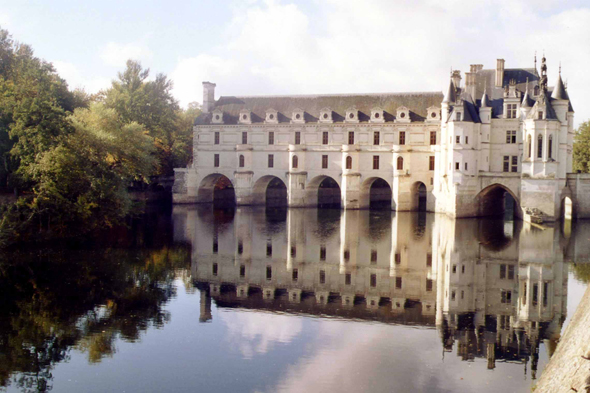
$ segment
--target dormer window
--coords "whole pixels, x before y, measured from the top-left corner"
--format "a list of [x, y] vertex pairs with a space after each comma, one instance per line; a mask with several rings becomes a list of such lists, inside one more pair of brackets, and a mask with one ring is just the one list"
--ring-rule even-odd
[[538, 120], [542, 120], [543, 118], [544, 113], [543, 111], [539, 111], [538, 114]]
[[223, 111], [217, 109], [212, 112], [212, 123], [215, 124], [223, 124]]
[[278, 113], [276, 110], [272, 109], [268, 109], [266, 112], [266, 116], [265, 121], [267, 123], [271, 123], [275, 124], [278, 123]]
[[455, 121], [461, 121], [462, 119], [462, 113], [458, 111], [455, 114]]
[[408, 108], [404, 106], [397, 108], [396, 115], [396, 121], [399, 122], [410, 122], [410, 113]]
[[354, 108], [349, 108], [346, 112], [345, 122], [353, 123], [357, 123], [359, 122], [358, 117], [358, 111], [357, 109], [353, 107]]
[[333, 111], [329, 108], [325, 108], [321, 110], [320, 111], [320, 115], [319, 122], [324, 123], [333, 123], [332, 112]]
[[293, 110], [291, 122], [294, 123], [305, 123], [305, 119], [304, 112], [302, 109], [296, 108], [297, 109]]
[[510, 119], [514, 119], [518, 117], [517, 116], [518, 104], [506, 104], [506, 118]]
[[434, 107], [430, 107], [427, 109], [427, 113], [426, 120], [429, 121], [439, 121], [440, 119], [440, 108], [436, 107], [432, 106]]
[[239, 123], [244, 124], [251, 124], [251, 112], [248, 110], [241, 110], [239, 116]]
[[378, 107], [371, 109], [371, 122], [376, 123], [383, 123], [384, 121], [384, 112], [382, 108]]

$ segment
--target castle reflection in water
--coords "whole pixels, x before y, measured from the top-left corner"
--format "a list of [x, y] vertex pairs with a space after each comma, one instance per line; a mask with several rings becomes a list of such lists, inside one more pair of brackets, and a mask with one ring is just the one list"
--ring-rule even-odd
[[236, 307], [308, 315], [327, 316], [438, 328], [444, 352], [452, 352], [454, 344], [458, 355], [465, 361], [480, 357], [488, 359], [488, 368], [494, 368], [496, 361], [529, 362], [532, 372], [536, 371], [540, 341], [544, 340], [551, 355], [566, 315], [568, 270], [567, 257], [569, 240], [559, 227], [540, 229], [519, 221], [465, 219], [454, 220], [441, 215], [382, 211], [293, 209], [273, 212], [244, 208], [233, 211], [214, 210], [209, 207], [178, 207], [174, 209], [175, 239], [192, 243], [192, 279], [201, 292], [201, 322], [211, 320], [211, 298], [220, 307]]

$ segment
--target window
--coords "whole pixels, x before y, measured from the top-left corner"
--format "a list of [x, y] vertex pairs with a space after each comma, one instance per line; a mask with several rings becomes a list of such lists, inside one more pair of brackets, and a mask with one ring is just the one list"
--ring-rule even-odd
[[212, 268], [212, 274], [215, 276], [217, 276], [218, 272], [218, 265], [217, 263], [213, 263]]
[[451, 293], [451, 299], [453, 302], [456, 298], [456, 292], [453, 290]]
[[327, 169], [328, 167], [328, 155], [322, 155], [322, 167], [323, 169]]
[[376, 274], [371, 274], [370, 277], [370, 286], [372, 287], [376, 287], [377, 285], [377, 278]]
[[345, 285], [351, 285], [351, 275], [350, 273], [346, 273], [345, 276]]
[[523, 291], [522, 304], [525, 305], [526, 305], [527, 301], [527, 284], [525, 281], [523, 284]]
[[296, 131], [295, 134], [295, 145], [299, 145], [301, 142], [301, 133], [298, 131]]
[[460, 170], [460, 164], [461, 163], [457, 162], [455, 164], [455, 170]]
[[457, 270], [457, 266], [454, 264], [452, 267], [452, 273], [455, 274]]
[[427, 292], [431, 292], [433, 289], [433, 280], [431, 279], [427, 279], [426, 282], [426, 290]]
[[326, 248], [325, 246], [321, 246], [320, 249], [320, 261], [325, 261], [326, 259]]
[[294, 169], [298, 168], [298, 158], [295, 154], [292, 158], [292, 168]]
[[220, 158], [219, 154], [214, 154], [214, 167], [219, 167], [220, 165]]
[[468, 164], [466, 161], [464, 164], [464, 170], [467, 171], [468, 169]]
[[538, 291], [539, 287], [537, 283], [534, 283], [532, 289], [532, 306], [537, 306], [538, 304]]
[[552, 157], [552, 151], [553, 141], [553, 137], [554, 136], [550, 135], [548, 141], [548, 159], [551, 159]]
[[248, 143], [247, 140], [248, 140], [247, 136], [247, 132], [242, 132], [242, 144], [246, 144]]
[[505, 279], [506, 277], [507, 270], [507, 266], [505, 264], [501, 264], [500, 267], [500, 279]]
[[511, 172], [517, 172], [518, 170], [518, 156], [512, 156], [511, 165]]
[[537, 158], [542, 158], [543, 148], [543, 138], [540, 134], [538, 137], [537, 150]]
[[354, 133], [353, 131], [349, 131], [348, 134], [348, 144], [350, 145], [354, 145]]
[[460, 136], [456, 136], [456, 144], [460, 144]]
[[402, 277], [396, 277], [395, 284], [396, 289], [401, 289], [402, 287]]
[[244, 155], [240, 155], [239, 158], [239, 167], [241, 167], [241, 168], [245, 166], [245, 160]]
[[515, 274], [515, 267], [514, 265], [510, 265], [509, 267], [508, 265], [508, 279], [513, 280], [514, 280]]
[[468, 145], [469, 141], [469, 140], [468, 136], [465, 136], [465, 144]]
[[543, 285], [543, 307], [547, 307], [548, 305], [548, 296], [549, 284], [548, 282], [544, 282]]
[[298, 280], [298, 269], [293, 269], [292, 274], [292, 280], [293, 282], [297, 282]]
[[428, 253], [427, 255], [426, 264], [427, 267], [432, 267], [432, 254]]
[[542, 120], [543, 118], [543, 111], [539, 111], [538, 114], [538, 120]]
[[465, 265], [462, 265], [461, 268], [461, 273], [464, 274], [465, 272]]
[[437, 137], [436, 139], [437, 132], [435, 131], [431, 131], [430, 134], [430, 145], [435, 145]]
[[516, 131], [514, 130], [508, 130], [510, 131], [506, 131], [506, 143], [509, 144], [515, 144], [516, 142]]
[[294, 245], [292, 245], [290, 249], [290, 255], [293, 259], [294, 258], [296, 257], [297, 249], [296, 251], [296, 246]]
[[274, 133], [272, 130], [270, 133], [269, 131], [268, 138], [268, 143], [269, 145], [273, 145], [274, 143]]
[[400, 253], [396, 253], [395, 256], [395, 263], [396, 265], [400, 265], [401, 263], [401, 255]]
[[379, 156], [373, 156], [373, 168], [374, 170], [378, 170], [379, 168]]
[[273, 168], [274, 166], [274, 156], [273, 154], [269, 154], [268, 157], [268, 168]]
[[403, 161], [403, 157], [398, 157], [397, 160], [397, 170], [403, 170], [404, 165]]
[[220, 145], [220, 134], [219, 132], [215, 132], [214, 135], [214, 144], [218, 145], [219, 143]]
[[266, 249], [266, 256], [270, 257], [271, 255], [272, 257], [272, 244], [269, 240], [269, 242], [267, 242]]
[[460, 112], [456, 112], [455, 121], [461, 121], [461, 114]]
[[241, 240], [239, 242], [238, 240], [237, 251], [240, 256], [243, 252], [243, 244]]
[[217, 238], [214, 238], [212, 247], [212, 251], [214, 254], [218, 253], [218, 242]]
[[343, 253], [343, 257], [345, 262], [348, 262], [350, 258], [350, 254], [349, 250], [345, 250]]
[[528, 151], [528, 158], [531, 158], [532, 146], [532, 142], [530, 134], [527, 139]]
[[371, 256], [370, 258], [371, 264], [375, 264], [377, 261], [377, 257], [378, 255], [377, 250], [371, 250]]
[[319, 280], [320, 284], [325, 284], [325, 272], [324, 270], [320, 270], [319, 273]]
[[380, 143], [380, 132], [376, 131], [374, 133], [374, 137], [373, 144], [375, 145], [379, 145]]
[[351, 156], [347, 156], [346, 159], [346, 169], [352, 169], [352, 158]]
[[507, 104], [506, 106], [507, 110], [506, 117], [510, 119], [514, 119], [518, 116], [516, 116], [517, 108], [517, 104]]
[[503, 172], [509, 172], [510, 170], [510, 156], [503, 156]]
[[405, 145], [405, 131], [400, 131], [399, 134], [399, 145]]
[[271, 266], [267, 266], [266, 269], [266, 278], [267, 280], [271, 280], [272, 278], [272, 268]]
[[322, 137], [322, 144], [327, 145], [329, 140], [328, 132], [323, 132]]
[[434, 169], [435, 171], [435, 156], [430, 156], [429, 159], [429, 170], [433, 171]]
[[240, 265], [240, 277], [245, 277], [245, 274], [246, 270], [245, 265], [241, 264], [243, 265]]

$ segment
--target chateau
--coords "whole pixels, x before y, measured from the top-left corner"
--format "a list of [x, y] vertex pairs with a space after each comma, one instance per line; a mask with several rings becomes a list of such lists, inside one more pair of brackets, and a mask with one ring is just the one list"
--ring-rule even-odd
[[546, 61], [544, 56], [538, 72], [536, 62], [533, 68], [506, 68], [504, 60], [498, 58], [495, 70], [475, 64], [464, 75], [464, 84], [460, 71], [453, 71], [444, 95], [439, 92], [280, 96], [223, 96], [215, 100], [215, 83], [204, 82], [203, 112], [194, 122], [194, 162], [187, 168], [175, 169], [174, 203], [222, 202], [240, 205], [285, 205], [290, 207], [339, 206], [344, 209], [362, 209], [380, 205], [398, 211], [421, 210], [444, 213], [453, 217], [476, 217], [502, 213], [507, 205], [513, 203], [515, 215], [529, 221], [555, 221], [564, 213], [580, 217], [590, 216], [590, 176], [571, 173], [574, 132], [574, 111], [560, 72], [553, 87], [548, 86]]

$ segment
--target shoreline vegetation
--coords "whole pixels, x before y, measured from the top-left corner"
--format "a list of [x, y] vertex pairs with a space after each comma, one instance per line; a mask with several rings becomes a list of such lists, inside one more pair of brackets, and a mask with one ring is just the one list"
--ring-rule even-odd
[[126, 224], [143, 211], [143, 203], [132, 200], [130, 191], [158, 189], [158, 179], [173, 176], [173, 168], [186, 166], [192, 161], [192, 122], [200, 112], [198, 103], [193, 103], [183, 110], [171, 94], [172, 82], [163, 73], [149, 79], [150, 70], [143, 68], [138, 61], [128, 60], [124, 71], [118, 73], [110, 87], [95, 94], [89, 94], [81, 89], [70, 89], [64, 79], [60, 77], [51, 63], [35, 57], [31, 46], [14, 41], [9, 32], [0, 28], [0, 206], [0, 249], [15, 244], [81, 237], [98, 231]]

